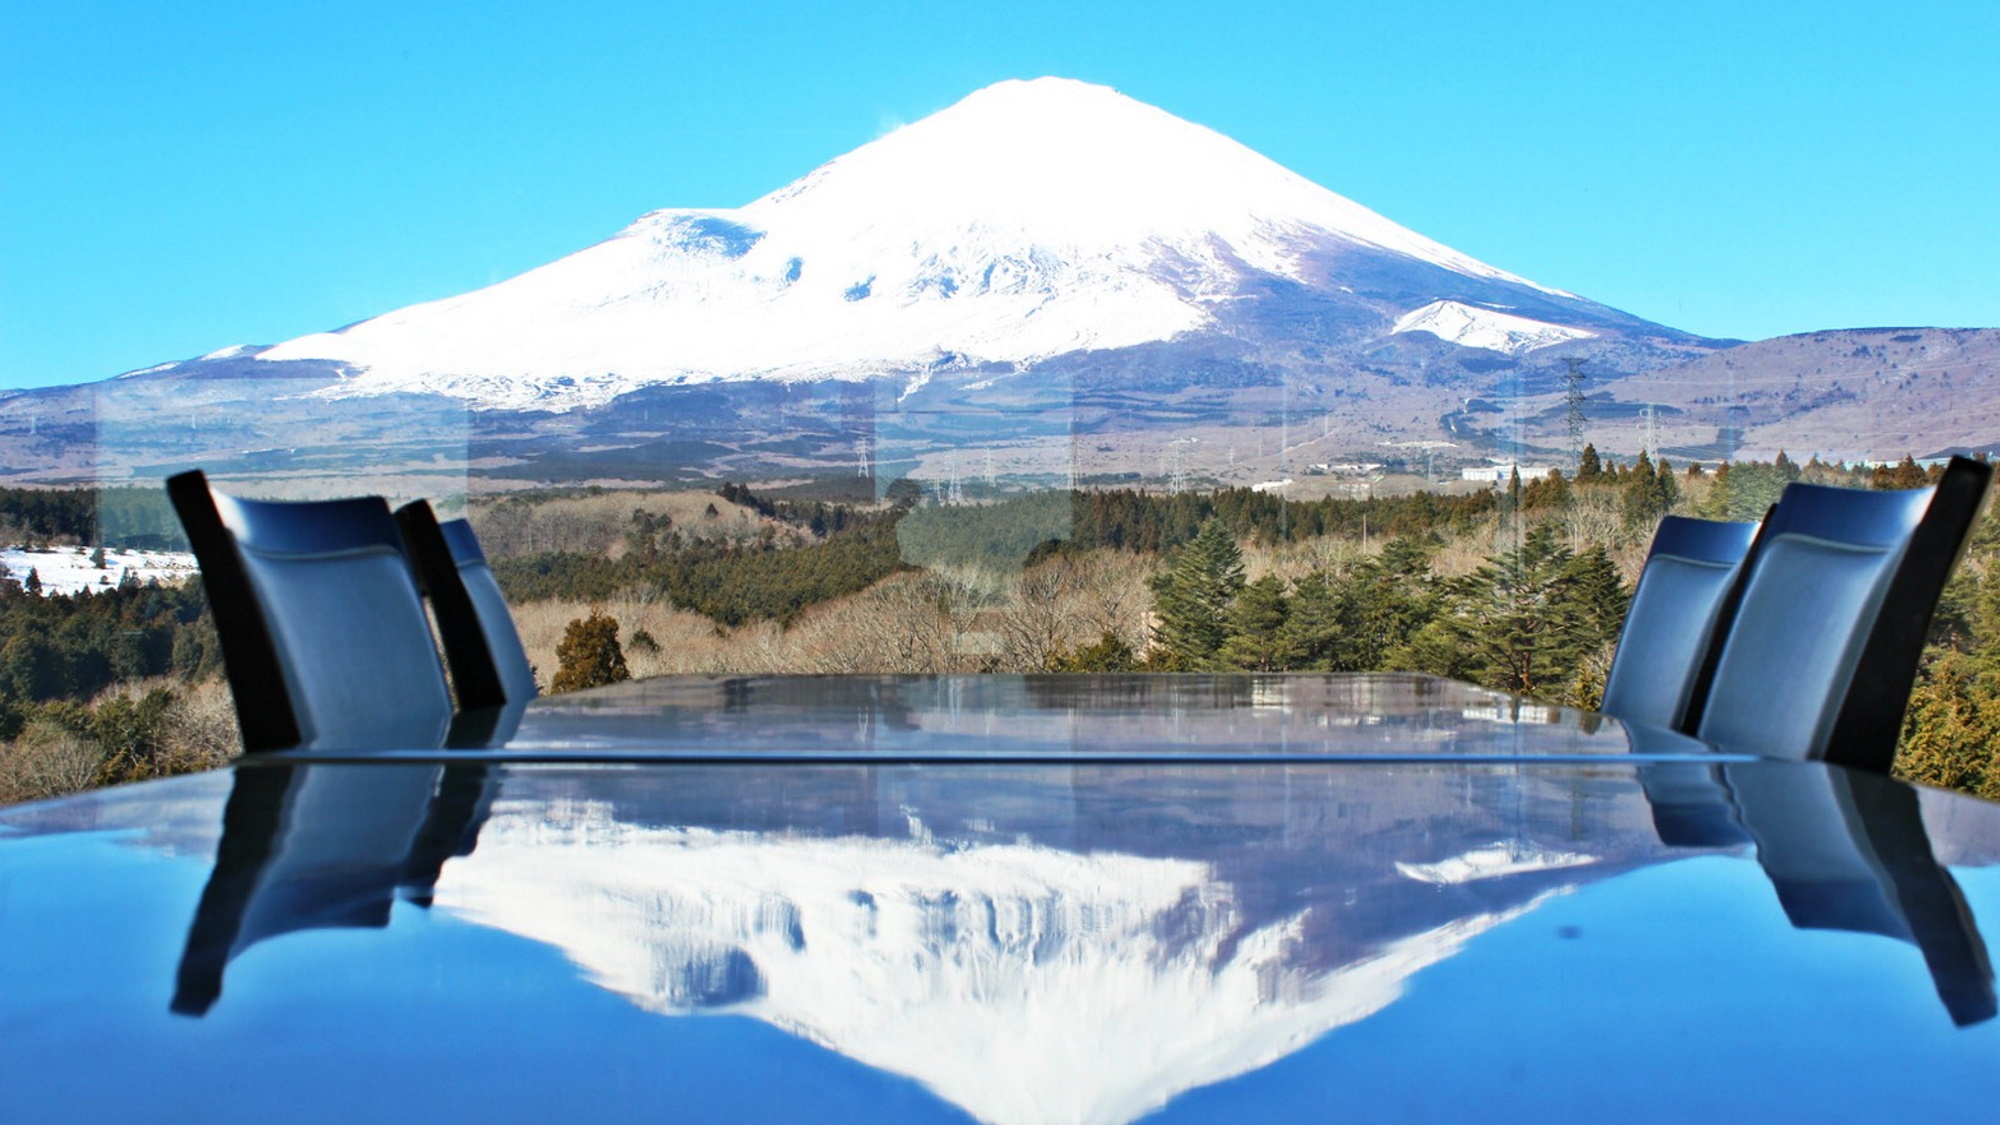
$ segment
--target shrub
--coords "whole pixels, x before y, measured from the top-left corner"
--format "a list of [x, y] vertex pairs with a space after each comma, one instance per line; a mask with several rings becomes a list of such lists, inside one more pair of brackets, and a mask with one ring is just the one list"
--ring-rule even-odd
[[571, 620], [557, 649], [559, 668], [551, 685], [551, 693], [561, 693], [601, 686], [629, 679], [630, 675], [617, 635], [618, 621], [594, 607], [587, 617]]

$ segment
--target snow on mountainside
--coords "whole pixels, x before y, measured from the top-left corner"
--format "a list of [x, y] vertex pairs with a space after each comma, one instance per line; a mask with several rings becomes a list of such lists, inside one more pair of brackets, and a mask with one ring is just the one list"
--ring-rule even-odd
[[[354, 373], [326, 393], [339, 396], [427, 390], [488, 407], [564, 409], [596, 405], [644, 385], [748, 378], [859, 379], [891, 374], [919, 382], [936, 367], [989, 362], [1028, 364], [1066, 353], [1156, 343], [1214, 324], [1219, 310], [1270, 280], [1321, 285], [1328, 255], [1366, 253], [1577, 306], [1588, 303], [1513, 276], [1416, 234], [1216, 133], [1097, 85], [1047, 78], [1001, 83], [841, 157], [742, 209], [654, 211], [605, 242], [484, 290], [392, 312], [343, 330], [298, 338], [260, 353], [261, 360], [334, 360]], [[1516, 338], [1506, 316], [1456, 305], [1477, 323], [1476, 340]], [[1524, 321], [1570, 339], [1589, 333]]]
[[1559, 325], [1442, 299], [1400, 317], [1391, 329], [1392, 334], [1422, 331], [1459, 345], [1516, 354], [1571, 340], [1591, 338], [1597, 334], [1587, 330]]

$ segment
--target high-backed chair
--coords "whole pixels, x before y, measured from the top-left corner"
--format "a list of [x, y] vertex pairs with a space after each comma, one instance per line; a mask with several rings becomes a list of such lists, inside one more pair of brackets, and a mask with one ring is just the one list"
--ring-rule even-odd
[[1712, 687], [1697, 721], [1697, 737], [1718, 747], [1786, 759], [1818, 759], [1887, 773], [1935, 604], [1977, 517], [1993, 471], [1986, 464], [1953, 457], [1934, 489], [1874, 491], [1791, 484], [1766, 520], [1750, 563], [1739, 606], [1717, 659]]
[[169, 478], [166, 487], [194, 551], [218, 632], [246, 750], [428, 748], [442, 745], [451, 716], [451, 701], [400, 533], [385, 501], [378, 497], [308, 502], [273, 502], [237, 498], [214, 492], [199, 469]]
[[1657, 530], [1626, 617], [1605, 687], [1601, 711], [1623, 720], [1675, 730], [1688, 730], [1688, 716], [1698, 713], [1700, 697], [1706, 694], [1705, 672], [1711, 670], [1714, 639], [1727, 633], [1746, 560], [1760, 525], [1753, 523], [1728, 523], [1667, 516]]
[[532, 669], [503, 596], [469, 523], [461, 518], [440, 524], [427, 501], [418, 500], [396, 511], [396, 517], [425, 592], [429, 595], [462, 710], [466, 711], [522, 703], [537, 696], [537, 689]]

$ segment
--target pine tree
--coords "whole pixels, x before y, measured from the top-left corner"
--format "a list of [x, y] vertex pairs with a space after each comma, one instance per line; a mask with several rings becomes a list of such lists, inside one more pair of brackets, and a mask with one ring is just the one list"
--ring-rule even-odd
[[1399, 538], [1386, 546], [1381, 556], [1357, 568], [1339, 590], [1339, 611], [1342, 633], [1329, 665], [1331, 671], [1375, 671], [1416, 665], [1396, 665], [1396, 653], [1439, 616], [1443, 607], [1430, 564], [1433, 553], [1442, 544], [1434, 534]]
[[1891, 485], [1892, 489], [1904, 490], [1924, 487], [1930, 482], [1923, 469], [1915, 463], [1912, 457], [1907, 454], [1895, 468]]
[[1556, 523], [1544, 523], [1531, 529], [1519, 548], [1494, 558], [1452, 586], [1450, 607], [1391, 654], [1390, 666], [1470, 679], [1509, 691], [1560, 699], [1587, 656], [1607, 645], [1622, 624], [1624, 593], [1608, 555], [1598, 546], [1578, 557], [1560, 543]]
[[1658, 465], [1655, 493], [1657, 509], [1661, 515], [1670, 514], [1681, 500], [1681, 490], [1668, 461], [1663, 458]]
[[1523, 488], [1518, 466], [1510, 466], [1509, 476], [1497, 507], [1498, 513], [1503, 516], [1513, 515], [1520, 512]]
[[1649, 527], [1661, 516], [1658, 475], [1648, 455], [1643, 449], [1622, 484], [1624, 516], [1627, 526], [1634, 529]]
[[1572, 500], [1569, 484], [1559, 470], [1552, 469], [1547, 476], [1528, 484], [1523, 494], [1523, 506], [1530, 510], [1567, 510]]
[[601, 686], [629, 679], [630, 675], [618, 638], [618, 621], [593, 607], [587, 617], [572, 620], [566, 628], [564, 637], [557, 649], [559, 668], [551, 685], [551, 693], [561, 693]]
[[1274, 671], [1289, 667], [1283, 627], [1287, 619], [1289, 606], [1283, 580], [1273, 574], [1268, 574], [1244, 587], [1233, 602], [1228, 618], [1228, 635], [1218, 652], [1219, 662], [1232, 667], [1256, 671]]
[[1340, 582], [1330, 568], [1321, 565], [1297, 579], [1280, 632], [1281, 643], [1288, 659], [1287, 667], [1295, 670], [1332, 671], [1334, 654], [1345, 633], [1339, 594]]
[[1184, 547], [1169, 570], [1154, 580], [1158, 624], [1154, 638], [1157, 651], [1149, 657], [1149, 664], [1162, 670], [1177, 671], [1207, 670], [1216, 666], [1217, 655], [1228, 633], [1228, 609], [1245, 585], [1243, 559], [1234, 538], [1221, 521], [1212, 517], [1203, 523]]
[[1063, 673], [1103, 673], [1130, 672], [1136, 670], [1137, 662], [1131, 646], [1114, 631], [1104, 630], [1096, 642], [1074, 650], [1059, 647], [1050, 653], [1045, 663], [1045, 671]]
[[1603, 467], [1599, 455], [1592, 444], [1587, 444], [1583, 447], [1576, 478], [1579, 484], [1595, 482], [1603, 475]]
[[1629, 604], [1629, 595], [1604, 543], [1596, 543], [1574, 555], [1561, 572], [1560, 606], [1569, 617], [1565, 624], [1574, 631], [1579, 650], [1608, 649], [1618, 640]]

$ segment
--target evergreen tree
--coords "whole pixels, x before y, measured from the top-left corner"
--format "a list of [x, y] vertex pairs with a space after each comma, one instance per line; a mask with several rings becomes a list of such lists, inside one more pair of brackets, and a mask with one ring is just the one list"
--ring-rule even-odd
[[618, 639], [618, 621], [594, 607], [587, 617], [572, 620], [566, 628], [564, 637], [557, 649], [559, 668], [551, 685], [551, 693], [561, 693], [601, 686], [629, 679], [630, 675]]
[[1657, 466], [1656, 495], [1657, 509], [1661, 515], [1669, 514], [1681, 501], [1681, 490], [1669, 464], [1663, 457]]
[[1518, 465], [1512, 465], [1510, 469], [1506, 489], [1506, 502], [1503, 506], [1504, 510], [1512, 512], [1520, 510], [1523, 487]]
[[1528, 484], [1523, 494], [1523, 504], [1526, 509], [1540, 511], [1562, 511], [1568, 508], [1572, 499], [1569, 485], [1559, 470], [1551, 470], [1547, 476]]
[[1531, 530], [1519, 547], [1478, 568], [1465, 584], [1464, 641], [1489, 685], [1530, 695], [1565, 679], [1577, 653], [1575, 638], [1563, 627], [1572, 608], [1562, 596], [1561, 582], [1572, 559], [1570, 551], [1557, 540], [1555, 524], [1543, 524]]
[[1097, 641], [1072, 651], [1061, 647], [1051, 652], [1045, 663], [1045, 671], [1061, 673], [1101, 673], [1130, 672], [1136, 670], [1138, 665], [1131, 646], [1115, 632], [1104, 630]]
[[1289, 608], [1283, 580], [1271, 573], [1243, 587], [1231, 607], [1228, 619], [1228, 635], [1218, 652], [1220, 662], [1231, 667], [1256, 671], [1279, 671], [1289, 666], [1284, 628]]
[[1625, 521], [1628, 528], [1639, 529], [1650, 527], [1661, 515], [1659, 475], [1647, 453], [1643, 449], [1621, 485]]
[[30, 595], [38, 595], [42, 593], [44, 587], [38, 573], [38, 569], [31, 567], [22, 585], [26, 593]]
[[1566, 625], [1574, 632], [1579, 653], [1603, 649], [1608, 669], [1608, 657], [1620, 634], [1629, 605], [1629, 595], [1604, 543], [1595, 543], [1573, 556], [1561, 573], [1561, 607], [1567, 617]]
[[1373, 671], [1416, 666], [1396, 663], [1394, 654], [1437, 617], [1443, 607], [1430, 566], [1431, 556], [1441, 544], [1435, 535], [1401, 537], [1386, 546], [1381, 556], [1358, 567], [1339, 588], [1338, 610], [1341, 633], [1332, 648], [1327, 671]]
[[1168, 571], [1153, 580], [1158, 621], [1155, 638], [1156, 651], [1148, 662], [1161, 670], [1178, 671], [1207, 670], [1216, 666], [1218, 653], [1228, 634], [1228, 610], [1245, 583], [1243, 559], [1233, 536], [1219, 519], [1211, 517], [1192, 536]]
[[1801, 468], [1789, 458], [1782, 448], [1777, 454], [1773, 467], [1788, 483], [1797, 481], [1801, 475]]
[[1341, 615], [1340, 580], [1329, 566], [1316, 567], [1297, 580], [1280, 631], [1280, 642], [1287, 657], [1287, 668], [1295, 670], [1334, 671], [1333, 657], [1345, 631]]
[[1890, 487], [1899, 490], [1905, 490], [1925, 487], [1930, 481], [1923, 469], [1915, 463], [1912, 457], [1907, 454], [1895, 468]]
[[1496, 557], [1453, 585], [1448, 608], [1391, 654], [1389, 665], [1474, 680], [1506, 691], [1562, 699], [1586, 656], [1606, 646], [1622, 625], [1624, 592], [1608, 555], [1598, 546], [1578, 557], [1560, 542], [1555, 522], [1534, 526], [1517, 549]]
[[1603, 474], [1603, 468], [1600, 457], [1593, 444], [1586, 444], [1583, 448], [1577, 472], [1577, 483], [1582, 484], [1596, 482]]

